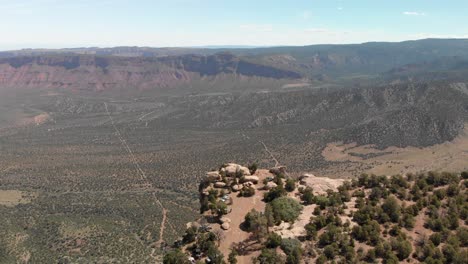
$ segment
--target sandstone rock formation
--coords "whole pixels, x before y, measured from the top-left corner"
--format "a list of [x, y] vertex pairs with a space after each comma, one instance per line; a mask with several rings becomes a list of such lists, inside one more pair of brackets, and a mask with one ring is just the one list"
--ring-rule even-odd
[[265, 190], [269, 190], [273, 188], [277, 187], [277, 184], [273, 182], [268, 182], [265, 186]]
[[257, 184], [259, 181], [259, 177], [257, 176], [243, 176], [245, 177], [241, 178], [241, 182], [243, 183], [247, 182], [251, 182], [255, 184]]
[[300, 184], [305, 185], [306, 185], [307, 181], [308, 178], [315, 177], [315, 175], [307, 173], [302, 174], [299, 178]]
[[239, 172], [242, 176], [249, 176], [251, 175], [249, 169], [246, 167], [233, 163], [228, 163], [225, 167], [221, 169], [222, 170], [220, 171], [225, 173], [227, 177], [236, 177]]
[[215, 188], [225, 188], [226, 187], [226, 183], [224, 182], [216, 182], [214, 185]]
[[243, 187], [244, 186], [240, 185], [237, 184], [232, 186], [232, 191], [236, 192], [240, 191]]
[[312, 188], [314, 193], [317, 194], [325, 194], [327, 190], [331, 189], [329, 190], [337, 191], [338, 187], [342, 185], [345, 180], [343, 179], [334, 179], [323, 177], [317, 177], [312, 174], [304, 174], [301, 176], [303, 176], [301, 180], [301, 184]]
[[275, 167], [274, 167], [269, 170], [270, 172], [271, 173], [275, 175], [286, 174], [286, 167], [284, 166], [277, 166]]
[[210, 182], [214, 182], [221, 179], [221, 176], [219, 172], [217, 171], [210, 171], [212, 172], [207, 172], [205, 176], [204, 180]]

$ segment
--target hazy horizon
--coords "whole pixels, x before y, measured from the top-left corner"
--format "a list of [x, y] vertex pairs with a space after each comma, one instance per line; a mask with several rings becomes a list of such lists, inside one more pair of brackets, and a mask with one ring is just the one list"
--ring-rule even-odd
[[160, 49], [171, 48], [178, 49], [176, 48], [185, 49], [248, 49], [265, 48], [288, 47], [301, 47], [321, 45], [357, 45], [369, 43], [399, 43], [412, 41], [433, 40], [468, 40], [468, 38], [422, 38], [420, 39], [410, 39], [395, 41], [370, 41], [351, 43], [338, 43], [340, 44], [332, 43], [309, 44], [303, 45], [261, 45], [257, 46], [253, 45], [214, 45], [187, 46], [131, 46], [123, 45], [101, 46], [94, 45], [88, 46], [81, 46], [61, 47], [53, 48], [35, 47], [31, 47], [12, 49], [0, 49], [0, 52], [5, 52], [23, 50], [55, 50], [90, 49], [94, 48], [99, 49], [108, 49], [117, 48], [132, 47], [141, 48]]
[[150, 47], [172, 47], [233, 46], [299, 46], [318, 44], [349, 44], [369, 42], [394, 42], [408, 40], [431, 38], [468, 38], [468, 29], [459, 25], [467, 25], [468, 19], [465, 15], [468, 8], [468, 3], [460, 0], [452, 1], [450, 5], [418, 0], [409, 2], [401, 0], [381, 3], [369, 0], [353, 1], [317, 1], [295, 0], [286, 4], [275, 1], [249, 1], [243, 0], [231, 2], [208, 0], [196, 1], [192, 0], [158, 1], [143, 0], [135, 1], [119, 0], [109, 1], [21, 0], [0, 0], [0, 23], [9, 26], [0, 28], [0, 32], [4, 37], [0, 42], [0, 50], [14, 50], [28, 48], [41, 48], [48, 49], [86, 47], [141, 46]]

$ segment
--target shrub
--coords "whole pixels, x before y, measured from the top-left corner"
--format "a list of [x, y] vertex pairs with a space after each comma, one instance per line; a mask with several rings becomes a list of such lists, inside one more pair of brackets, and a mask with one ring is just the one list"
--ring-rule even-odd
[[321, 209], [323, 210], [324, 209], [329, 205], [329, 201], [328, 197], [321, 195], [317, 196], [315, 196], [315, 202], [320, 208]]
[[178, 249], [170, 251], [164, 256], [163, 261], [163, 263], [166, 264], [189, 264], [188, 256]]
[[240, 192], [239, 191], [239, 196], [246, 197], [250, 197], [254, 196], [256, 191], [255, 192], [255, 188], [254, 188], [250, 186], [251, 187], [246, 187], [242, 188]]
[[217, 247], [213, 246], [209, 248], [207, 252], [207, 257], [212, 261], [209, 263], [216, 264], [224, 264], [224, 255], [219, 251]]
[[334, 259], [337, 254], [338, 254], [339, 250], [338, 246], [334, 243], [325, 247], [323, 252], [326, 257], [326, 258], [330, 259]]
[[399, 260], [403, 260], [407, 258], [408, 258], [412, 251], [412, 248], [411, 243], [406, 240], [402, 239], [397, 239], [399, 240], [394, 240], [392, 244], [392, 249], [396, 251], [396, 254]]
[[287, 255], [286, 264], [300, 264], [302, 258], [303, 252], [302, 248], [298, 247], [299, 248], [295, 248], [291, 253]]
[[280, 246], [281, 246], [281, 248], [286, 254], [290, 254], [292, 252], [297, 248], [301, 248], [301, 243], [300, 241], [296, 239], [292, 239], [288, 238], [289, 239], [283, 239]]
[[276, 186], [278, 187], [273, 188], [268, 192], [264, 194], [264, 199], [267, 203], [271, 202], [276, 199], [286, 195], [286, 191], [285, 191], [283, 186], [281, 185]]
[[376, 258], [376, 254], [375, 249], [369, 249], [367, 253], [366, 258], [365, 258], [367, 262], [371, 262], [371, 263], [375, 262]]
[[405, 213], [402, 218], [402, 226], [410, 230], [410, 229], [414, 228], [415, 224], [415, 220], [412, 214], [406, 213]]
[[255, 161], [254, 163], [250, 164], [248, 167], [249, 170], [252, 175], [257, 171], [258, 165]]
[[270, 204], [266, 204], [265, 210], [264, 214], [267, 222], [267, 225], [270, 227], [274, 226], [275, 222], [273, 210]]
[[396, 223], [397, 222], [399, 221], [401, 208], [397, 201], [395, 197], [390, 197], [386, 199], [382, 205], [382, 208], [385, 213], [389, 215], [391, 221]]
[[247, 213], [244, 219], [243, 226], [244, 227], [246, 231], [251, 232], [255, 231], [255, 230], [260, 228], [262, 226], [266, 226], [267, 224], [267, 220], [263, 213], [257, 211], [253, 209], [248, 213]]
[[301, 260], [303, 252], [302, 250], [301, 243], [299, 240], [295, 239], [283, 239], [281, 243], [281, 248], [287, 256], [286, 263], [289, 264], [299, 264]]
[[282, 240], [281, 236], [275, 233], [270, 233], [268, 236], [266, 243], [265, 242], [266, 247], [271, 248], [275, 248], [281, 245], [282, 241]]
[[312, 223], [309, 223], [305, 225], [305, 229], [307, 234], [307, 239], [311, 240], [315, 240], [317, 236], [317, 230], [316, 226]]
[[302, 208], [302, 207], [299, 202], [291, 198], [287, 197], [281, 197], [276, 199], [271, 203], [271, 204], [275, 221], [278, 223], [282, 221], [289, 222], [293, 222], [297, 219], [301, 212]]
[[205, 212], [209, 210], [209, 201], [207, 196], [204, 196], [200, 197], [200, 213], [203, 214]]
[[285, 187], [286, 191], [291, 192], [295, 190], [296, 186], [296, 181], [293, 179], [291, 178], [287, 180], [286, 181]]
[[458, 228], [456, 233], [458, 240], [459, 240], [462, 247], [467, 247], [468, 245], [468, 229], [464, 227], [459, 227], [461, 228]]
[[274, 249], [271, 249], [263, 248], [259, 256], [253, 261], [254, 263], [263, 264], [282, 263], [283, 261], [283, 259], [278, 255]]
[[229, 264], [237, 264], [237, 256], [239, 255], [237, 251], [235, 249], [231, 249], [231, 251], [228, 256], [228, 260]]
[[213, 214], [215, 214], [219, 217], [228, 213], [228, 207], [225, 202], [219, 201], [218, 202], [210, 204], [210, 208]]
[[327, 257], [325, 255], [321, 255], [317, 258], [316, 263], [317, 264], [323, 264], [327, 262]]
[[461, 177], [464, 179], [468, 179], [468, 171], [465, 171], [461, 173]]
[[433, 233], [429, 238], [434, 245], [437, 246], [441, 243], [442, 239], [442, 238], [441, 234], [436, 232], [437, 233]]
[[309, 187], [307, 187], [303, 192], [301, 198], [305, 205], [309, 205], [314, 204], [314, 197], [312, 189]]
[[198, 231], [196, 227], [192, 226], [186, 230], [185, 235], [183, 237], [183, 242], [187, 244], [187, 243], [191, 243], [195, 241], [196, 237]]

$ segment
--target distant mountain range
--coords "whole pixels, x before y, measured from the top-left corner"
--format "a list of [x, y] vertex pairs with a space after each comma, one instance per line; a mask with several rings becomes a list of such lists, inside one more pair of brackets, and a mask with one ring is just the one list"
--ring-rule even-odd
[[[468, 64], [468, 39], [427, 39], [394, 43], [382, 43], [378, 42], [346, 45], [317, 45], [298, 47], [237, 48], [158, 48], [136, 47], [94, 48], [82, 48], [53, 50], [39, 49], [29, 49], [16, 51], [0, 52], [0, 87], [31, 87], [70, 88], [92, 90], [102, 90], [116, 88], [143, 90], [160, 90], [169, 87], [188, 87], [196, 81], [202, 86], [207, 85], [214, 87], [209, 92], [225, 91], [226, 84], [247, 89], [250, 84], [244, 85], [239, 80], [245, 81], [254, 78], [260, 78], [266, 84], [262, 89], [268, 90], [286, 85], [304, 84], [353, 84], [352, 79], [359, 78], [361, 84], [370, 80], [399, 81], [433, 79], [453, 77], [463, 78]], [[426, 74], [436, 71], [441, 74]], [[211, 85], [215, 80], [217, 85]]]

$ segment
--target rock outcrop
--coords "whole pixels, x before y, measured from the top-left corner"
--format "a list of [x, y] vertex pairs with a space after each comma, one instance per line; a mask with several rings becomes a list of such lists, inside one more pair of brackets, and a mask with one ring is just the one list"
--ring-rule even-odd
[[345, 180], [343, 179], [333, 179], [325, 177], [316, 177], [315, 175], [308, 173], [304, 173], [300, 178], [300, 182], [301, 184], [312, 188], [314, 193], [317, 194], [325, 194], [328, 190], [337, 191], [338, 187], [342, 185]]
[[265, 189], [268, 190], [272, 189], [278, 186], [277, 185], [277, 184], [273, 182], [269, 182], [265, 185]]
[[215, 184], [214, 182], [214, 187], [217, 188], [224, 188], [228, 185], [224, 182], [216, 182]]
[[207, 172], [205, 176], [204, 180], [208, 182], [213, 182], [217, 181], [221, 179], [221, 176], [219, 172], [217, 171], [213, 171], [211, 172]]
[[233, 192], [237, 192], [241, 190], [243, 187], [243, 185], [236, 184], [232, 186], [232, 190]]
[[223, 173], [224, 172], [227, 177], [237, 177], [239, 173], [240, 176], [249, 176], [251, 175], [249, 169], [246, 167], [233, 163], [227, 163], [226, 166], [221, 169], [221, 173]]
[[282, 174], [285, 175], [286, 173], [286, 167], [284, 166], [278, 166], [274, 167], [270, 169], [270, 173], [275, 174], [273, 175], [278, 175]]
[[254, 184], [257, 184], [259, 181], [259, 177], [257, 176], [245, 176], [241, 178], [241, 183], [250, 182]]

